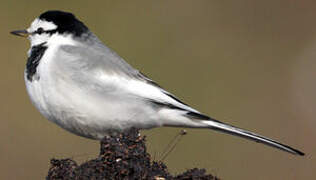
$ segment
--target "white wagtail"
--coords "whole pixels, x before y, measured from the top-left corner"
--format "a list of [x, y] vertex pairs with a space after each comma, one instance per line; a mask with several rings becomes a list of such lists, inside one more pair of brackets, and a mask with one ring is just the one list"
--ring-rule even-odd
[[198, 128], [207, 128], [245, 138], [271, 146], [296, 155], [304, 155], [304, 153], [293, 148], [257, 134], [221, 122], [203, 114], [187, 105], [165, 90], [156, 83], [137, 70], [132, 67], [119, 56], [105, 45], [80, 21], [71, 13], [59, 11], [47, 11], [34, 20], [28, 29], [11, 32], [12, 34], [27, 37], [31, 44], [24, 74], [27, 91], [32, 102], [42, 115], [59, 126], [75, 134], [93, 139], [102, 139], [105, 135], [133, 127], [140, 129], [146, 129], [164, 126]]

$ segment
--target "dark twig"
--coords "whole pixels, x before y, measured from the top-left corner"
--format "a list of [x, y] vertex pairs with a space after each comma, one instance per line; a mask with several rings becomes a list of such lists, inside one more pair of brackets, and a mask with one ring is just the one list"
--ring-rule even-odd
[[173, 151], [176, 146], [180, 141], [183, 136], [187, 134], [186, 130], [184, 129], [180, 131], [168, 144], [165, 148], [161, 156], [161, 158], [162, 156], [161, 161], [164, 161], [167, 156]]

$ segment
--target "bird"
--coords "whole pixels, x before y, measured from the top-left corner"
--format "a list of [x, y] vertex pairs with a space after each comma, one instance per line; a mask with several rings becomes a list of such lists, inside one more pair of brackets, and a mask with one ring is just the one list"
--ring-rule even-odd
[[12, 31], [11, 34], [28, 38], [31, 46], [27, 54], [27, 60], [24, 72], [24, 78], [27, 92], [33, 104], [45, 118], [70, 132], [83, 137], [99, 140], [112, 133], [119, 132], [132, 128], [143, 129], [148, 129], [165, 126], [170, 127], [195, 128], [201, 128], [213, 130], [237, 136], [273, 147], [295, 155], [304, 155], [304, 153], [289, 146], [252, 132], [233, 126], [210, 117], [196, 110], [183, 102], [138, 70], [134, 68], [106, 45], [81, 21], [73, 13], [57, 10], [50, 10], [43, 13], [32, 22], [28, 29]]

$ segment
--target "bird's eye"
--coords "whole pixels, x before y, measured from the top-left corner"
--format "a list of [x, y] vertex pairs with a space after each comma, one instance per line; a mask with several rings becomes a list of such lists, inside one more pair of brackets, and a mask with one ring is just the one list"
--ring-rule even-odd
[[36, 32], [38, 34], [42, 34], [44, 31], [44, 29], [42, 28], [38, 28]]

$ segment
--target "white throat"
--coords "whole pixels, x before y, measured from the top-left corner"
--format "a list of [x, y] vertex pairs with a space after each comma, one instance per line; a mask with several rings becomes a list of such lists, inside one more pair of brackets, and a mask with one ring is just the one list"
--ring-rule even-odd
[[45, 47], [46, 46], [50, 49], [54, 48], [54, 49], [60, 46], [65, 45], [70, 45], [74, 46], [79, 43], [73, 39], [72, 35], [68, 34], [62, 35], [58, 34], [54, 34], [49, 37], [50, 38], [45, 39], [39, 38], [30, 39], [31, 47], [28, 52], [28, 56], [30, 56], [31, 51], [33, 47], [39, 45], [43, 43], [45, 43]]

